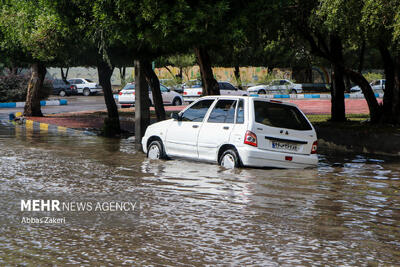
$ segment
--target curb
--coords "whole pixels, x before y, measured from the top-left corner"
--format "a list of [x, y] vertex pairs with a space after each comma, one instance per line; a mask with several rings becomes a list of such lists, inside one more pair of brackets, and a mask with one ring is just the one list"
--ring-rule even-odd
[[[61, 100], [54, 100], [44, 101], [40, 101], [40, 105], [43, 106], [52, 106], [67, 105], [68, 103], [68, 101], [64, 99], [59, 99]], [[9, 102], [5, 103], [0, 103], [0, 108], [21, 108], [25, 106], [25, 102]]]
[[[329, 94], [273, 94], [275, 95], [269, 94], [264, 95], [254, 94], [250, 94], [250, 96], [255, 97], [271, 98], [290, 99], [331, 99], [331, 95]], [[358, 93], [354, 94], [346, 94], [344, 95], [345, 99], [363, 99], [365, 95]], [[375, 93], [375, 97], [379, 98], [383, 98], [383, 93]]]
[[14, 113], [10, 113], [9, 115], [9, 119], [8, 123], [10, 123], [16, 125], [16, 121], [19, 121], [18, 125], [24, 126], [27, 129], [35, 131], [44, 132], [60, 133], [70, 135], [78, 135], [82, 134], [92, 136], [97, 136], [97, 134], [86, 130], [79, 130], [62, 126], [55, 125], [53, 124], [49, 124], [26, 119], [22, 116], [22, 112], [18, 112]]

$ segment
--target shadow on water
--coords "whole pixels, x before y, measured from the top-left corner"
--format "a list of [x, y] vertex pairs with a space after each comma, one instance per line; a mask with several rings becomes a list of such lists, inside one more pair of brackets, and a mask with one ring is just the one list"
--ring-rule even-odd
[[[82, 226], [3, 224], [0, 228], [0, 265], [29, 264], [97, 264], [176, 265], [180, 264], [209, 265], [220, 263], [231, 265], [326, 265], [397, 264], [400, 260], [400, 163], [394, 159], [374, 158], [363, 155], [320, 155], [319, 168], [306, 170], [248, 169], [227, 170], [215, 165], [181, 160], [153, 161], [146, 159], [142, 153], [136, 150], [133, 142], [127, 139], [120, 140], [89, 136], [73, 136], [31, 132], [18, 128], [0, 127], [0, 190], [11, 202], [21, 193], [48, 193], [74, 195], [129, 192], [140, 200], [140, 218], [125, 225]], [[13, 211], [6, 208], [9, 203], [2, 201], [0, 212], [1, 220], [6, 220]]]

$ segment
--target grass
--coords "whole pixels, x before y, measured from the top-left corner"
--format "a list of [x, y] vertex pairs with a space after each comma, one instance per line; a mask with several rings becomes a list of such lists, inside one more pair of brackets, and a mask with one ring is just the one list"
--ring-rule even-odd
[[369, 118], [370, 118], [368, 114], [346, 114], [347, 122], [334, 122], [330, 121], [331, 115], [329, 114], [319, 114], [317, 115], [311, 114], [306, 115], [310, 121], [314, 126], [321, 127], [327, 127], [339, 129], [359, 131], [365, 132], [365, 134], [372, 133], [391, 133], [400, 134], [400, 126], [395, 126], [384, 124], [369, 124]]
[[[331, 116], [330, 114], [306, 114], [307, 118], [309, 119], [311, 123], [318, 123], [327, 122], [330, 120]], [[369, 115], [367, 114], [347, 114], [346, 116], [348, 121], [351, 122], [355, 122], [353, 121], [360, 122], [365, 121], [369, 119]]]

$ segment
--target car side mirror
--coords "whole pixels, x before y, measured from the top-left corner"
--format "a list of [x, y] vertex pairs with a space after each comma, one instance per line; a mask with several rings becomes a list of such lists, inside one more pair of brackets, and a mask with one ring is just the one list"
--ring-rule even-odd
[[181, 115], [178, 113], [175, 112], [171, 113], [171, 118], [178, 121], [181, 121], [182, 119]]

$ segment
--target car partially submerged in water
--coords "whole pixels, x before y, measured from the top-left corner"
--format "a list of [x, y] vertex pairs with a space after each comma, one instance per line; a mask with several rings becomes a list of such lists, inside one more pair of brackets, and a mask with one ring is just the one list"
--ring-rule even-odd
[[312, 125], [301, 111], [293, 104], [260, 98], [241, 96], [207, 96], [199, 99], [179, 113], [172, 113], [172, 119], [153, 124], [148, 127], [142, 141], [143, 150], [150, 159], [173, 158], [177, 157], [210, 162], [215, 162], [227, 168], [233, 168], [243, 166], [253, 167], [298, 168], [314, 167], [318, 164], [317, 149], [317, 135]]

